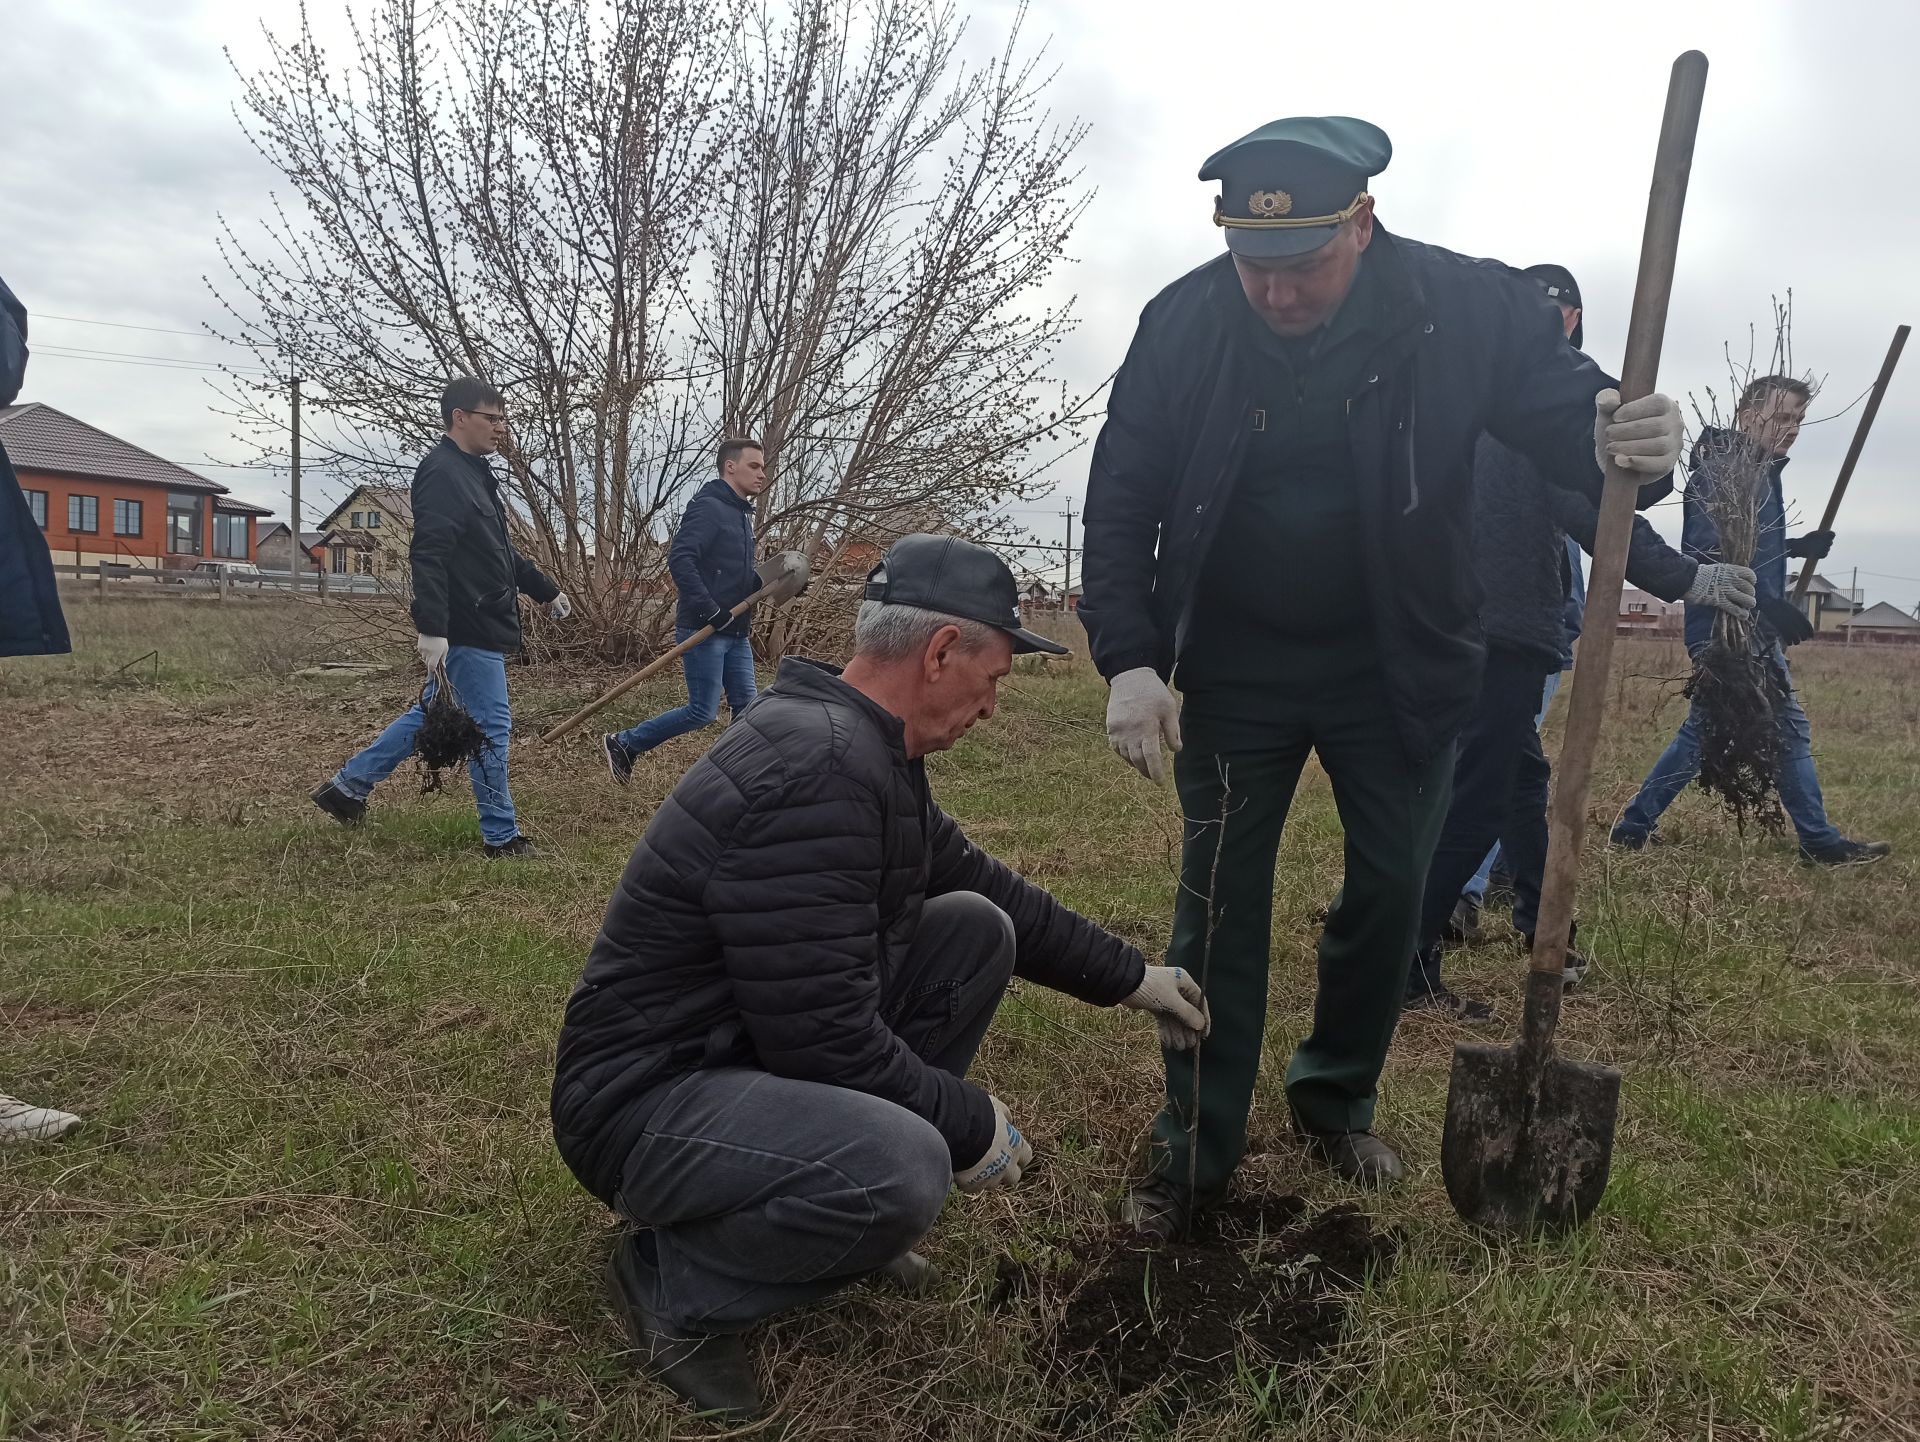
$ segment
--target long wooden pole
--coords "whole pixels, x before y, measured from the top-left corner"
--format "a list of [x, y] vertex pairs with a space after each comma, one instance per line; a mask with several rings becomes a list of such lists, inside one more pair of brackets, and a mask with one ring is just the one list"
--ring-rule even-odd
[[[1582, 630], [1549, 818], [1549, 845], [1523, 1015], [1521, 1049], [1537, 1062], [1546, 1056], [1559, 1015], [1566, 950], [1571, 931], [1593, 766], [1605, 708], [1622, 585], [1636, 501], [1642, 477], [1611, 462], [1606, 468]], [[1704, 54], [1689, 50], [1674, 62], [1653, 174], [1620, 386], [1623, 403], [1648, 396], [1655, 388], [1676, 264], [1679, 233], [1708, 67]]]
[[300, 542], [301, 510], [300, 397], [301, 379], [296, 375], [291, 378], [290, 487], [289, 595], [298, 598], [301, 564], [305, 557]]
[[[1901, 324], [1897, 328], [1830, 495], [1818, 529], [1831, 532], [1847, 487], [1910, 331], [1910, 325]], [[1796, 604], [1804, 598], [1820, 558], [1808, 556], [1791, 594]]]

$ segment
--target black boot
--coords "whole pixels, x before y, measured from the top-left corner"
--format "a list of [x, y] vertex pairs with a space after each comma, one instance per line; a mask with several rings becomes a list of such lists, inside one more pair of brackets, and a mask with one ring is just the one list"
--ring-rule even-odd
[[1328, 1133], [1305, 1131], [1300, 1135], [1308, 1153], [1346, 1181], [1363, 1189], [1378, 1190], [1404, 1179], [1404, 1167], [1394, 1150], [1386, 1143], [1368, 1131]]
[[1149, 1178], [1134, 1185], [1120, 1204], [1119, 1222], [1148, 1240], [1165, 1243], [1185, 1236], [1190, 1227], [1194, 1210], [1191, 1192], [1185, 1186], [1163, 1178]]
[[729, 1421], [748, 1421], [762, 1416], [765, 1410], [743, 1336], [736, 1334], [707, 1334], [676, 1326], [657, 1317], [645, 1306], [639, 1237], [632, 1232], [622, 1237], [608, 1263], [607, 1280], [610, 1299], [626, 1323], [643, 1370], [705, 1415]]
[[310, 794], [313, 803], [342, 825], [354, 826], [363, 823], [367, 808], [365, 802], [351, 797], [330, 780]]

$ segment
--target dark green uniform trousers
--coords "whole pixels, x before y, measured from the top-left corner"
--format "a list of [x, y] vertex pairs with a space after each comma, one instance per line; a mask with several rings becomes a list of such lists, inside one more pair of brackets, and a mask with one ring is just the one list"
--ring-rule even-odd
[[[1453, 747], [1419, 764], [1410, 762], [1382, 686], [1350, 657], [1260, 699], [1257, 722], [1243, 701], [1230, 721], [1189, 709], [1186, 744], [1174, 767], [1184, 821], [1182, 875], [1167, 962], [1204, 978], [1214, 1026], [1197, 1054], [1200, 1080], [1196, 1190], [1203, 1203], [1222, 1193], [1242, 1154], [1264, 1033], [1276, 854], [1291, 800], [1310, 749], [1328, 774], [1345, 836], [1345, 878], [1318, 945], [1318, 993], [1312, 1032], [1294, 1053], [1285, 1083], [1296, 1126], [1328, 1133], [1371, 1129], [1378, 1078], [1397, 1022], [1415, 942], [1427, 870], [1446, 814], [1454, 762]], [[1196, 1054], [1167, 1052], [1167, 1100], [1153, 1128], [1152, 1173], [1184, 1186], [1190, 1173], [1187, 1143]]]

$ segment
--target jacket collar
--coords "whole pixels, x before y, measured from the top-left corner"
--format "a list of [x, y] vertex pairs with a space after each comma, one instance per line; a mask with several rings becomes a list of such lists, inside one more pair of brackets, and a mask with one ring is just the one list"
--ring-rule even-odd
[[717, 477], [706, 484], [704, 491], [732, 504], [735, 508], [749, 513], [753, 507], [752, 501], [739, 495], [722, 479]]
[[903, 721], [841, 678], [841, 668], [830, 663], [790, 656], [781, 661], [773, 688], [786, 695], [806, 698], [857, 711], [877, 728], [902, 763], [906, 761]]

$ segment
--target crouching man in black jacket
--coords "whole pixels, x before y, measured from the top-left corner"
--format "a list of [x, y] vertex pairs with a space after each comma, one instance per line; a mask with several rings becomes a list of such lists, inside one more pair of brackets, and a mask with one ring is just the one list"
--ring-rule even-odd
[[585, 1187], [638, 1227], [618, 1244], [608, 1279], [648, 1372], [703, 1410], [750, 1417], [762, 1409], [742, 1333], [765, 1316], [820, 1298], [865, 1275], [924, 1285], [928, 1264], [910, 1251], [934, 1223], [951, 1185], [970, 1191], [1015, 1182], [1032, 1153], [1000, 1100], [963, 1078], [1013, 974], [1101, 1006], [1122, 1004], [1154, 1014], [1165, 1046], [1196, 1046], [1210, 1025], [1198, 984], [1180, 969], [1159, 967], [975, 847], [930, 798], [922, 757], [952, 747], [975, 722], [989, 718], [1014, 653], [1064, 649], [1021, 629], [1014, 576], [993, 552], [952, 537], [903, 537], [869, 578], [846, 671], [789, 658], [772, 687], [684, 777], [650, 823], [612, 898], [560, 1034], [552, 1107], [558, 1150]]

